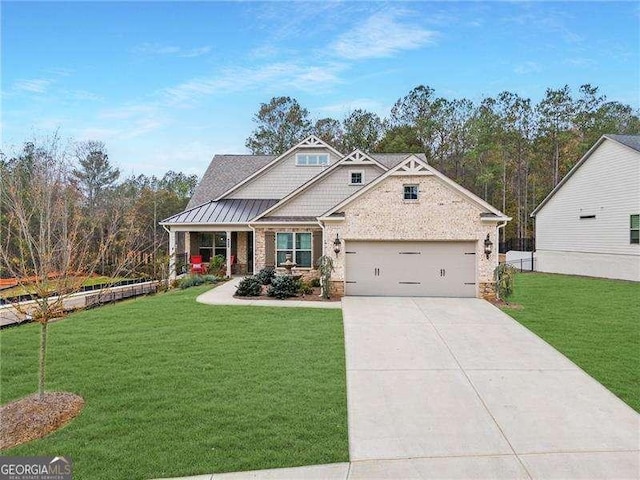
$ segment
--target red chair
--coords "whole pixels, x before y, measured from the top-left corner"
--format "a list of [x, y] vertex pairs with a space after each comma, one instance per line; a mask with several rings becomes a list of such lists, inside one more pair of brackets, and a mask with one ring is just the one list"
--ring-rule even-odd
[[204, 264], [202, 260], [202, 256], [200, 255], [194, 255], [190, 257], [191, 269], [192, 270], [190, 270], [192, 274], [202, 274], [206, 273], [206, 267]]

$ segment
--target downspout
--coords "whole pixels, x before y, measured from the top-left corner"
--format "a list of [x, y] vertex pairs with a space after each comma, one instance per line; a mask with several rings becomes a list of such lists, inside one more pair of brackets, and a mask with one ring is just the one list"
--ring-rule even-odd
[[496, 228], [496, 237], [498, 240], [498, 251], [496, 257], [497, 261], [496, 263], [496, 267], [499, 263], [499, 245], [500, 233], [500, 229], [504, 228], [508, 222], [509, 221], [505, 221], [500, 224], [498, 224]]

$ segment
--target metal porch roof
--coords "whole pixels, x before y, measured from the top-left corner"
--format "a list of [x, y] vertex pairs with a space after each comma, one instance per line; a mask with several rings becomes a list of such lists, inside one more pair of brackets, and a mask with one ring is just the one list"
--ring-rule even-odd
[[211, 201], [196, 207], [181, 212], [166, 219], [161, 222], [163, 224], [217, 224], [244, 223], [249, 221], [272, 206], [280, 200], [274, 199], [224, 199], [219, 201]]

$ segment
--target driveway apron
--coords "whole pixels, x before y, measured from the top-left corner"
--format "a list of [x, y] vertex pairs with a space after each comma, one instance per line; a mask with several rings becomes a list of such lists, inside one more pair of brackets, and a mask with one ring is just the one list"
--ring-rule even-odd
[[638, 478], [640, 474], [640, 416], [552, 347], [491, 304], [479, 299], [344, 297], [343, 303], [347, 372], [350, 460], [350, 478], [561, 478]]

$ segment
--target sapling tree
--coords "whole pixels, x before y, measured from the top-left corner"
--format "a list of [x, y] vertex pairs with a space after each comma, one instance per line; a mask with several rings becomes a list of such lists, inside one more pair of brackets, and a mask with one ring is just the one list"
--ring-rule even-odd
[[78, 292], [101, 263], [109, 262], [113, 277], [126, 273], [133, 268], [129, 245], [135, 238], [135, 219], [126, 205], [101, 211], [96, 209], [89, 215], [85, 207], [86, 198], [71, 177], [71, 170], [66, 149], [58, 138], [53, 138], [27, 144], [19, 154], [2, 163], [0, 174], [0, 214], [3, 220], [0, 225], [0, 262], [5, 276], [14, 278], [19, 291], [32, 297], [31, 302], [15, 302], [14, 307], [19, 315], [28, 316], [40, 324], [39, 374], [38, 391], [40, 399], [44, 398], [48, 323], [65, 314], [65, 303], [71, 295]]

